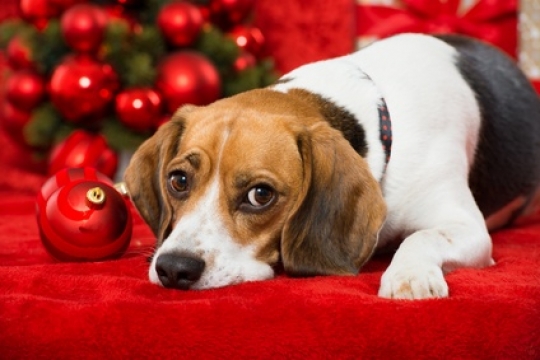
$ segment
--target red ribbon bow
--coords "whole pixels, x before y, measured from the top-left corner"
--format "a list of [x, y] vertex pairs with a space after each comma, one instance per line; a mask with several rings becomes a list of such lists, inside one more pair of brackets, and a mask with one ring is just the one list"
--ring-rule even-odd
[[357, 10], [358, 20], [357, 31], [358, 35], [376, 36], [382, 38], [400, 33], [409, 32], [438, 34], [449, 33], [458, 33], [478, 38], [498, 46], [509, 54], [515, 57], [517, 48], [517, 0], [480, 0], [473, 7], [463, 14], [459, 13], [460, 0], [402, 0], [402, 8], [374, 5], [358, 5]]

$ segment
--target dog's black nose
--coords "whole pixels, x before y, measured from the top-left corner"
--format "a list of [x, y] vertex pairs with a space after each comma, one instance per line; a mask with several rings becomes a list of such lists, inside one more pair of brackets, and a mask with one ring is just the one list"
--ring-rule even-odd
[[205, 267], [205, 262], [200, 258], [189, 255], [181, 254], [167, 253], [158, 256], [155, 266], [157, 274], [164, 287], [185, 290], [190, 288], [196, 281], [200, 279]]

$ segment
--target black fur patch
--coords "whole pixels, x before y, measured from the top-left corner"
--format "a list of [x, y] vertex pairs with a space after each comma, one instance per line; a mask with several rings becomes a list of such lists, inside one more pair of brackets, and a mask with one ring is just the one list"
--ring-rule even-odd
[[275, 85], [280, 84], [284, 84], [289, 82], [294, 79], [293, 78], [289, 78], [283, 77], [279, 79], [274, 83]]
[[457, 65], [463, 77], [475, 93], [482, 117], [479, 141], [475, 156], [475, 160], [469, 176], [469, 184], [476, 201], [484, 216], [490, 215], [518, 196], [530, 196], [532, 191], [540, 184], [540, 99], [525, 76], [517, 67], [510, 58], [488, 45], [461, 36], [439, 36], [437, 37], [455, 48], [458, 52]]
[[341, 131], [343, 135], [348, 141], [356, 152], [363, 157], [367, 156], [368, 148], [366, 140], [365, 131], [353, 114], [352, 114], [345, 109], [338, 106], [329, 100], [320, 95], [301, 89], [291, 89], [288, 93], [294, 96], [302, 97], [304, 99], [315, 105], [327, 122], [335, 129]]

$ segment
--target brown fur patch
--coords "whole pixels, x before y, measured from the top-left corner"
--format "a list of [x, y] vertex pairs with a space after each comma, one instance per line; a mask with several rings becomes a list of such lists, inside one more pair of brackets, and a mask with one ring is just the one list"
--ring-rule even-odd
[[[214, 209], [237, 244], [255, 247], [256, 256], [260, 261], [275, 263], [279, 258], [280, 240], [286, 268], [296, 274], [354, 274], [371, 255], [376, 243], [377, 234], [385, 215], [385, 208], [379, 186], [370, 174], [367, 164], [343, 136], [343, 132], [354, 132], [353, 128], [332, 129], [331, 124], [337, 126], [346, 114], [322, 99], [309, 93], [295, 90], [287, 94], [264, 89], [251, 91], [218, 101], [206, 107], [187, 107], [179, 110], [170, 123], [163, 127], [137, 151], [128, 170], [128, 186], [135, 197], [137, 205], [161, 241], [182, 216], [194, 210], [214, 180], [219, 178], [219, 197]], [[246, 206], [245, 199], [250, 188], [261, 184], [272, 187], [277, 198], [268, 208], [256, 210]], [[167, 174], [179, 170], [186, 172], [191, 182], [188, 197], [178, 198], [168, 193], [166, 186]], [[361, 154], [362, 143], [358, 140]]]
[[399, 288], [396, 293], [397, 294], [412, 294], [412, 288], [409, 282], [402, 282]]

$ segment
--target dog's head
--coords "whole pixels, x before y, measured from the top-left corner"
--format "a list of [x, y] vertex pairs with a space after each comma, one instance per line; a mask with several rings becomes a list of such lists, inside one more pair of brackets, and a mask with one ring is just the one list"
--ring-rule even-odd
[[317, 110], [295, 97], [268, 90], [254, 90], [204, 107], [184, 106], [135, 153], [124, 177], [133, 201], [158, 238], [158, 246], [150, 268], [150, 281], [167, 287], [205, 289], [248, 281], [268, 279], [274, 276], [273, 266], [280, 263], [288, 274], [298, 276], [337, 274], [355, 274], [373, 252], [386, 210], [378, 183], [371, 175], [365, 160], [357, 154], [339, 132], [328, 125]]

